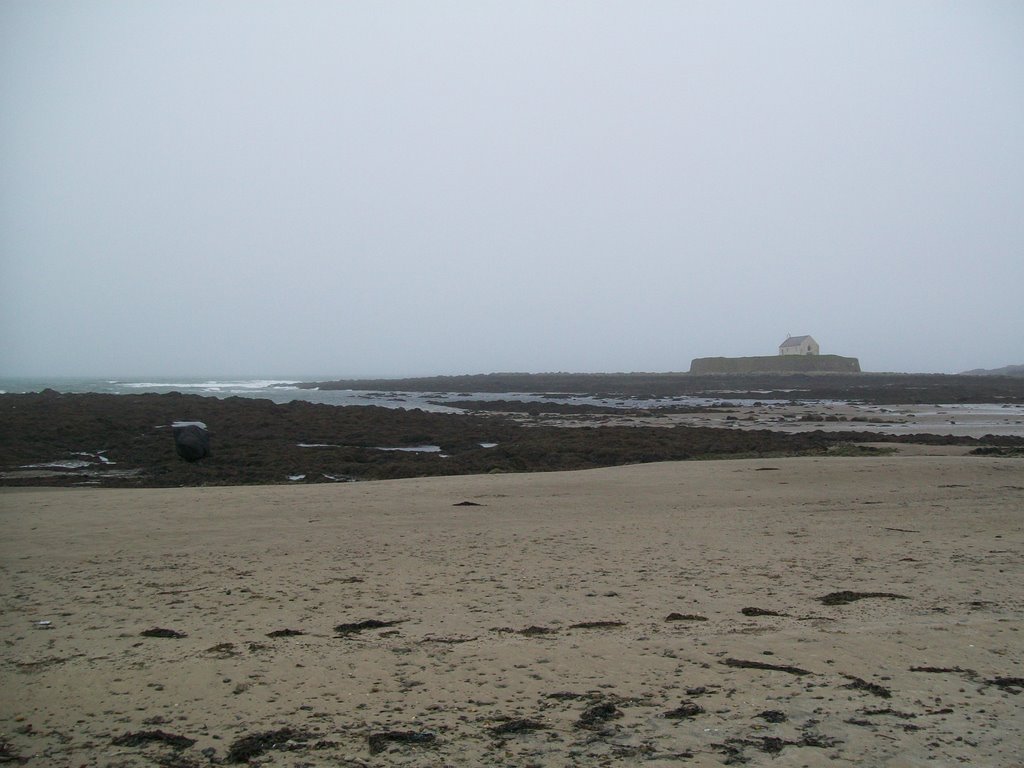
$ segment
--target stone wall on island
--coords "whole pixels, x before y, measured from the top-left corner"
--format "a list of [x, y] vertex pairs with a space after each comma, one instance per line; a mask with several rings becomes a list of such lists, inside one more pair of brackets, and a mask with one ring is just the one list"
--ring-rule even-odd
[[690, 374], [768, 373], [856, 373], [861, 371], [858, 358], [833, 355], [774, 355], [772, 356], [737, 357], [715, 357], [697, 358], [691, 361]]

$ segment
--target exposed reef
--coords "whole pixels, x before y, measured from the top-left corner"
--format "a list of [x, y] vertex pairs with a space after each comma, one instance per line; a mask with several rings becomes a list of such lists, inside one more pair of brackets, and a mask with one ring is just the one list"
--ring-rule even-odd
[[857, 358], [834, 355], [775, 355], [770, 356], [736, 357], [715, 357], [697, 358], [691, 361], [690, 374], [742, 374], [765, 373], [859, 373], [861, 369]]
[[[425, 476], [583, 469], [670, 460], [785, 455], [854, 455], [851, 443], [893, 442], [999, 447], [1011, 451], [1024, 447], [1024, 438], [1009, 436], [980, 438], [929, 434], [892, 435], [875, 432], [784, 431], [681, 426], [669, 428], [631, 425], [607, 425], [573, 429], [539, 423], [521, 423], [496, 415], [448, 414], [367, 406], [342, 407], [295, 401], [285, 404], [238, 397], [222, 399], [173, 393], [136, 395], [63, 394], [51, 393], [0, 395], [0, 485], [101, 485], [105, 487], [156, 487], [331, 482]], [[210, 456], [192, 464], [178, 457], [168, 425], [176, 420], [200, 420], [209, 426]]]
[[706, 374], [668, 372], [661, 373], [500, 373], [396, 379], [351, 379], [311, 382], [297, 385], [301, 388], [470, 393], [477, 392], [500, 393], [575, 393], [610, 398], [655, 398], [696, 396], [717, 398], [784, 399], [844, 399], [876, 404], [955, 403], [1024, 403], [1024, 378], [1009, 376], [975, 376], [956, 374], [890, 373], [826, 373], [792, 372], [788, 373]]

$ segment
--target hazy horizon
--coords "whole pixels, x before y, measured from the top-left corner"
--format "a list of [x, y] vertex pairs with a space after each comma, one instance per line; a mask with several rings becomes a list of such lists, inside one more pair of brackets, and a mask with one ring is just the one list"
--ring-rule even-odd
[[[186, 386], [194, 386], [198, 382], [224, 383], [271, 382], [281, 383], [288, 382], [302, 383], [340, 381], [369, 381], [493, 375], [603, 375], [635, 375], [688, 374], [689, 365], [678, 369], [650, 370], [620, 370], [588, 371], [561, 369], [520, 371], [508, 370], [437, 372], [384, 373], [380, 374], [367, 373], [321, 372], [228, 372], [198, 373], [168, 372], [130, 373], [94, 375], [66, 374], [30, 374], [0, 375], [0, 381], [61, 382], [84, 381], [105, 381], [111, 383], [149, 383], [162, 386], [179, 382]], [[986, 369], [966, 369], [962, 371], [948, 372], [941, 371], [875, 370], [861, 368], [864, 374], [951, 375]], [[1011, 367], [1020, 364], [1011, 363], [997, 368]]]
[[1018, 2], [643, 2], [368, 2], [7, 0], [0, 13], [0, 376], [127, 378], [303, 374], [303, 378], [377, 378], [505, 372], [686, 372], [693, 357], [773, 355], [788, 333], [814, 335], [823, 353], [857, 357], [864, 371], [950, 373], [1024, 363], [1024, 6]]

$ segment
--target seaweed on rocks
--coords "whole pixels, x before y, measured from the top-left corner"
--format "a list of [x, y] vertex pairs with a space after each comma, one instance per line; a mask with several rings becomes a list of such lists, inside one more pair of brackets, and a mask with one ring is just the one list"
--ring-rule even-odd
[[685, 689], [685, 693], [689, 696], [696, 697], [707, 695], [713, 692], [712, 689], [718, 686], [706, 686], [702, 685]]
[[778, 737], [771, 737], [767, 736], [754, 740], [745, 740], [744, 743], [755, 746], [765, 753], [775, 755], [780, 753], [786, 744], [785, 740]]
[[557, 630], [542, 626], [532, 625], [517, 632], [524, 636], [535, 636], [553, 634], [557, 632]]
[[421, 745], [430, 745], [436, 741], [436, 735], [430, 732], [423, 731], [419, 732], [413, 731], [384, 731], [371, 734], [367, 737], [369, 750], [372, 755], [378, 754], [388, 748], [389, 744], [394, 743]]
[[125, 746], [136, 747], [155, 742], [168, 745], [176, 749], [184, 749], [195, 744], [196, 740], [180, 735], [168, 733], [158, 729], [148, 731], [128, 732], [113, 739], [111, 743], [116, 746]]
[[537, 625], [531, 625], [521, 630], [517, 630], [510, 627], [493, 627], [490, 631], [501, 633], [519, 634], [527, 637], [548, 635], [557, 633], [556, 629], [546, 627]]
[[611, 628], [625, 626], [625, 622], [621, 621], [590, 621], [573, 624], [568, 627], [571, 629], [588, 629]]
[[823, 604], [829, 606], [845, 605], [860, 600], [874, 598], [897, 599], [909, 599], [907, 596], [885, 592], [861, 592], [845, 590], [827, 594], [818, 600]]
[[154, 627], [143, 631], [139, 634], [144, 637], [159, 638], [179, 639], [187, 637], [187, 633], [171, 629], [158, 627]]
[[713, 745], [728, 756], [724, 764], [743, 764], [749, 761], [742, 752], [742, 747], [752, 747], [766, 754], [777, 756], [786, 747], [804, 747], [829, 748], [838, 745], [840, 740], [813, 734], [806, 733], [798, 740], [789, 740], [771, 736], [743, 739], [730, 739], [724, 744]]
[[670, 719], [690, 719], [705, 712], [704, 708], [694, 702], [688, 700], [684, 700], [679, 707], [664, 713], [663, 717]]
[[601, 694], [597, 693], [578, 693], [570, 691], [560, 691], [546, 694], [545, 698], [562, 701], [581, 700], [592, 700], [601, 698]]
[[787, 665], [778, 665], [764, 662], [735, 659], [730, 657], [722, 661], [721, 663], [731, 667], [756, 669], [770, 671], [780, 671], [799, 676], [814, 674], [809, 671], [795, 666]]
[[[155, 764], [161, 768], [200, 768], [200, 763], [198, 759], [178, 752], [172, 752], [151, 757]], [[208, 765], [210, 761], [205, 759], [202, 763]]]
[[23, 763], [28, 761], [28, 758], [20, 755], [16, 752], [12, 744], [4, 738], [0, 738], [0, 763], [9, 762], [14, 762]]
[[523, 718], [516, 718], [507, 720], [490, 728], [490, 733], [495, 736], [502, 736], [533, 732], [534, 731], [547, 729], [549, 727], [544, 723], [537, 720]]
[[311, 738], [310, 734], [290, 727], [250, 734], [235, 740], [230, 746], [224, 761], [231, 763], [246, 763], [251, 759], [260, 755], [266, 751], [287, 748], [290, 742], [305, 742]]
[[[365, 406], [342, 407], [298, 401], [284, 404], [239, 397], [221, 399], [176, 393], [134, 395], [34, 394], [0, 394], [0, 446], [0, 485], [76, 485], [86, 475], [108, 487], [162, 487], [288, 483], [286, 466], [313, 482], [506, 472], [569, 470], [662, 461], [733, 456], [822, 455], [834, 444], [886, 441], [902, 443], [1023, 446], [1024, 438], [1013, 436], [894, 435], [875, 432], [785, 432], [720, 428], [601, 425], [582, 431], [546, 424], [524, 425], [503, 417], [429, 412]], [[191, 419], [217, 425], [217, 451], [199, 463], [181, 462], [162, 424]], [[101, 445], [108, 461], [89, 460], [87, 467], [42, 473], [28, 466], [67, 458], [73, 453], [92, 450]], [[412, 447], [425, 444], [440, 445], [446, 454], [378, 450], [382, 446]], [[313, 442], [331, 446], [312, 452], [307, 446]], [[1024, 401], [1024, 385], [1017, 385], [1017, 400]], [[496, 448], [480, 449], [481, 442], [496, 443]]]
[[933, 673], [959, 673], [971, 675], [975, 675], [975, 672], [959, 667], [914, 666], [910, 667], [910, 671], [914, 672]]
[[993, 685], [1014, 695], [1020, 694], [1024, 687], [1024, 678], [1020, 677], [1016, 677], [1000, 676], [986, 681], [988, 684]]
[[890, 707], [884, 707], [886, 708], [870, 709], [863, 709], [859, 711], [866, 716], [873, 716], [884, 715], [896, 717], [902, 719], [913, 719], [919, 716], [915, 713], [906, 712], [895, 710]]
[[849, 675], [843, 676], [852, 682], [841, 687], [848, 689], [861, 690], [882, 698], [891, 698], [891, 691], [883, 686], [866, 681], [858, 677]]
[[451, 645], [472, 642], [478, 638], [475, 636], [427, 636], [418, 642], [423, 643], [432, 643], [447, 644]]
[[771, 616], [778, 617], [787, 617], [789, 614], [782, 613], [771, 610], [754, 607], [746, 607], [741, 610], [742, 614], [749, 617]]
[[609, 701], [597, 703], [585, 709], [576, 722], [574, 727], [586, 729], [594, 729], [600, 727], [609, 720], [623, 717], [622, 711], [613, 703]]
[[383, 628], [395, 626], [404, 622], [404, 620], [396, 620], [386, 621], [374, 619], [363, 620], [363, 621], [348, 623], [343, 623], [335, 626], [334, 631], [340, 635], [346, 635], [358, 633], [365, 630]]
[[277, 630], [267, 633], [266, 637], [274, 638], [300, 636], [305, 634], [304, 631], [285, 628], [283, 629]]

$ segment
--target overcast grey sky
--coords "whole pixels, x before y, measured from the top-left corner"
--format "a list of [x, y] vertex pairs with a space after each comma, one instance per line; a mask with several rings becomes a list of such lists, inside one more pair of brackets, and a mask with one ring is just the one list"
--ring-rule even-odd
[[814, 335], [824, 352], [858, 356], [866, 370], [952, 372], [1024, 361], [1024, 2], [956, 2], [684, 2], [409, 2], [4, 0], [0, 19], [0, 375], [391, 375], [523, 371], [685, 371], [694, 356], [773, 354], [788, 332]]

